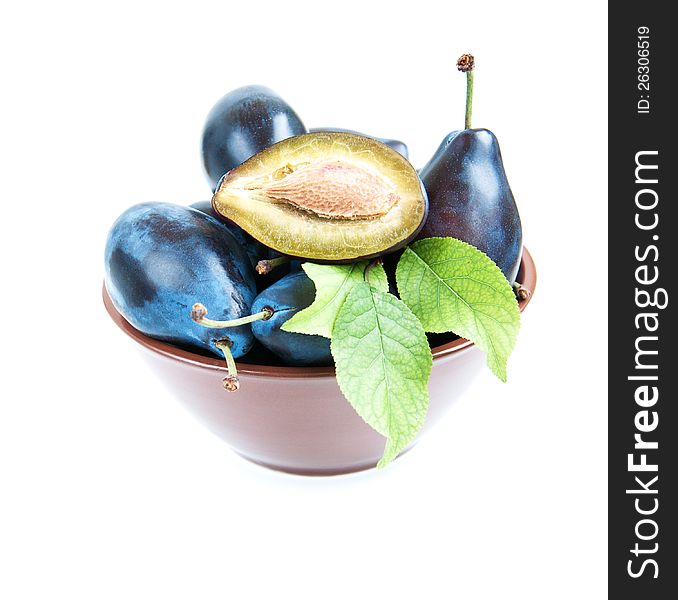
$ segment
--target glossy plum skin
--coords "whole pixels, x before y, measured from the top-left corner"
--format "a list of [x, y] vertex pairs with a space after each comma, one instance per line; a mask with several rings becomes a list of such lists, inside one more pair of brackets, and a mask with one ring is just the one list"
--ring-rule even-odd
[[253, 267], [261, 260], [268, 257], [269, 251], [268, 249], [248, 234], [237, 225], [220, 217], [217, 212], [213, 209], [211, 201], [200, 201], [190, 205], [190, 207], [212, 217], [228, 230], [229, 232], [245, 250]]
[[298, 116], [288, 104], [273, 91], [263, 86], [252, 85], [239, 88], [225, 95], [211, 110], [203, 130], [202, 143], [202, 157], [205, 171], [214, 192], [223, 175], [255, 154], [281, 140], [305, 133], [306, 129]]
[[210, 319], [232, 319], [249, 315], [256, 291], [253, 272], [247, 255], [232, 235], [213, 218], [188, 207], [156, 202], [136, 205], [126, 211], [117, 219], [109, 233], [105, 250], [105, 285], [115, 307], [136, 329], [156, 339], [210, 351], [219, 356], [224, 356], [213, 344], [214, 340], [227, 336], [233, 343], [231, 350], [236, 358], [244, 355], [254, 343], [250, 325], [226, 329], [207, 329], [194, 322], [190, 315], [193, 304], [200, 302], [208, 308]]
[[407, 159], [409, 159], [409, 151], [407, 146], [404, 142], [397, 140], [385, 138], [381, 138], [372, 136], [347, 129], [327, 127], [328, 128], [312, 128], [308, 131], [312, 132], [337, 132], [352, 133], [366, 137], [370, 137], [379, 141], [390, 147]]
[[509, 281], [513, 283], [517, 274], [522, 253], [522, 229], [519, 213], [504, 170], [500, 149], [496, 137], [487, 129], [469, 129], [449, 134], [431, 159], [419, 172], [429, 197], [429, 216], [418, 238], [451, 236], [460, 239], [482, 250], [497, 264]]
[[288, 364], [297, 366], [316, 365], [332, 365], [332, 358], [330, 350], [330, 340], [325, 337], [287, 332], [279, 328], [296, 313], [310, 305], [315, 297], [315, 287], [312, 281], [303, 270], [287, 275], [261, 293], [255, 300], [251, 312], [256, 313], [267, 307], [273, 309], [274, 313], [270, 319], [252, 322], [252, 331], [259, 342]]

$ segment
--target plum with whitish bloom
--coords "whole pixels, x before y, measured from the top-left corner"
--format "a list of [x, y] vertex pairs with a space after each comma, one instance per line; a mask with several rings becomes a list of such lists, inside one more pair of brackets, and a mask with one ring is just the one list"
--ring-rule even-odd
[[237, 358], [244, 355], [254, 344], [250, 324], [229, 328], [227, 332], [218, 332], [202, 327], [191, 318], [191, 308], [197, 301], [209, 305], [215, 316], [225, 320], [237, 319], [250, 314], [256, 291], [253, 270], [247, 255], [236, 239], [218, 221], [203, 213], [187, 207], [157, 202], [136, 205], [124, 212], [113, 225], [108, 237], [105, 252], [105, 284], [111, 299], [116, 308], [135, 328], [156, 339], [209, 351], [219, 356], [224, 354], [217, 341], [228, 338], [232, 355]]

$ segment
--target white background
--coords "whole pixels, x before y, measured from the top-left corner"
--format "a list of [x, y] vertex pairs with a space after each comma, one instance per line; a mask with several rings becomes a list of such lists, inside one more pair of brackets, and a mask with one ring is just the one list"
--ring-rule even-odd
[[[222, 2], [6, 2], [0, 13], [2, 72], [0, 148], [2, 295], [2, 363], [0, 421], [0, 597], [8, 599], [341, 598], [598, 599], [606, 592], [606, 2], [574, 1], [560, 8], [544, 2]], [[267, 84], [292, 104], [308, 126], [335, 125], [407, 141], [414, 166], [422, 166], [448, 131], [463, 127], [464, 78], [453, 67], [462, 52], [474, 52], [477, 62], [474, 125], [492, 128], [500, 141], [509, 178], [521, 211], [526, 242], [536, 261], [540, 279], [503, 386], [488, 372], [415, 449], [386, 470], [330, 479], [305, 479], [271, 472], [244, 462], [185, 413], [147, 369], [130, 341], [109, 321], [100, 301], [103, 244], [110, 224], [128, 205], [151, 200], [187, 203], [210, 198], [199, 157], [200, 132], [209, 107], [228, 90], [249, 83]]]

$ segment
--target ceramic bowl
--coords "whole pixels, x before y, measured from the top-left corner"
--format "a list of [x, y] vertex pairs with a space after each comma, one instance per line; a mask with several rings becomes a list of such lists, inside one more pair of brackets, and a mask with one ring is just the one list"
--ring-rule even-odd
[[[227, 370], [223, 361], [187, 351], [151, 338], [135, 329], [116, 311], [104, 287], [103, 296], [105, 306], [111, 318], [135, 343], [159, 379], [167, 385], [170, 393], [186, 406], [200, 421], [246, 459], [275, 470], [304, 475], [333, 475], [358, 471], [374, 467], [382, 454], [386, 440], [362, 420], [342, 395], [336, 381], [333, 367], [297, 367], [257, 365], [238, 362], [240, 389], [234, 393], [225, 392], [222, 382]], [[433, 426], [472, 383], [478, 373], [486, 368], [484, 354], [470, 342], [463, 338], [433, 348], [433, 366], [430, 381], [430, 404], [426, 422], [417, 439]], [[517, 281], [533, 292], [536, 284], [536, 269], [530, 253], [525, 249]], [[521, 312], [528, 306], [529, 298], [520, 302]]]

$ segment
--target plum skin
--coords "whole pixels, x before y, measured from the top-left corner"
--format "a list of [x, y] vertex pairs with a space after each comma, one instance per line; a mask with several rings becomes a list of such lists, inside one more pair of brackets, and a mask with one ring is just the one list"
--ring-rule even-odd
[[117, 219], [109, 233], [105, 250], [105, 284], [114, 306], [132, 326], [151, 337], [174, 344], [185, 345], [209, 351], [218, 356], [223, 356], [213, 343], [216, 339], [227, 337], [233, 342], [231, 350], [235, 358], [243, 356], [251, 347], [254, 340], [249, 325], [219, 330], [205, 328], [192, 321], [190, 313], [194, 303], [199, 302], [208, 307], [210, 318], [227, 320], [249, 315], [256, 292], [253, 270], [245, 252], [233, 236], [216, 220], [197, 210], [167, 203], [149, 202], [130, 207]]
[[[245, 250], [249, 257], [253, 268], [256, 268], [259, 261], [281, 257], [281, 254], [268, 248], [247, 233], [232, 221], [225, 219], [214, 210], [211, 201], [198, 201], [189, 206], [214, 218], [231, 233]], [[301, 262], [297, 260], [292, 260], [287, 264], [276, 268], [266, 275], [255, 274], [255, 279], [258, 291], [262, 291], [287, 274], [301, 269]]]
[[326, 365], [332, 364], [329, 339], [321, 336], [301, 334], [280, 330], [281, 326], [297, 312], [309, 306], [315, 300], [315, 287], [312, 281], [304, 271], [296, 271], [287, 275], [258, 295], [252, 306], [252, 312], [257, 313], [267, 307], [275, 311], [270, 319], [252, 322], [252, 332], [259, 342], [288, 364], [297, 366]]
[[204, 170], [214, 191], [223, 175], [257, 153], [280, 141], [290, 137], [306, 133], [306, 129], [300, 118], [290, 106], [274, 92], [266, 87], [258, 85], [249, 85], [232, 91], [219, 100], [210, 112], [203, 130], [202, 143], [202, 154]]
[[190, 207], [206, 214], [210, 216], [220, 223], [238, 242], [246, 252], [250, 259], [252, 266], [255, 267], [260, 260], [268, 258], [269, 252], [266, 248], [236, 224], [230, 221], [223, 219], [213, 208], [211, 201], [199, 201], [190, 205]]
[[462, 240], [480, 249], [494, 261], [511, 283], [515, 280], [522, 255], [522, 229], [518, 210], [505, 173], [498, 142], [493, 133], [485, 129], [470, 129], [450, 133], [444, 140], [432, 158], [421, 170], [419, 174], [428, 193], [429, 203], [429, 215], [417, 238], [452, 236]]

